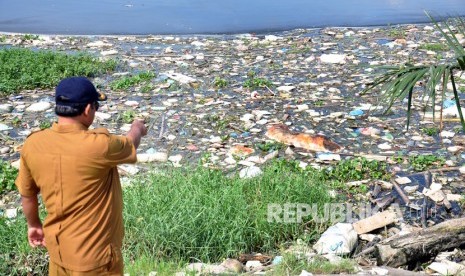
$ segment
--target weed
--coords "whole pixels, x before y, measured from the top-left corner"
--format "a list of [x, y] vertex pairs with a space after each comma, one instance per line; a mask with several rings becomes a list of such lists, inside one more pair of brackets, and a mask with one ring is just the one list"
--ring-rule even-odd
[[314, 102], [314, 105], [320, 107], [324, 105], [325, 101], [323, 100], [316, 100], [318, 101]]
[[355, 158], [353, 159], [343, 160], [336, 165], [325, 170], [324, 171], [323, 177], [328, 180], [332, 180], [344, 182], [350, 180], [377, 179], [387, 179], [390, 177], [387, 173], [387, 164], [373, 160], [371, 161], [364, 158]]
[[154, 78], [156, 74], [150, 71], [146, 71], [148, 72], [143, 72], [133, 76], [126, 76], [119, 79], [115, 80], [110, 83], [110, 88], [113, 90], [124, 90], [139, 84], [143, 82], [147, 82]]
[[45, 120], [41, 121], [39, 123], [39, 128], [42, 130], [49, 128], [52, 126], [52, 122]]
[[245, 87], [252, 90], [259, 88], [269, 87], [267, 88], [269, 88], [274, 86], [272, 82], [270, 80], [263, 78], [257, 78], [253, 77], [248, 79], [243, 83], [243, 87]]
[[432, 167], [436, 167], [444, 165], [445, 161], [444, 157], [440, 157], [435, 155], [433, 155], [427, 154], [429, 155], [424, 155], [410, 156], [409, 158], [409, 162], [412, 167], [415, 171], [423, 171]]
[[133, 122], [135, 118], [136, 114], [134, 110], [130, 109], [129, 110], [125, 110], [122, 114], [121, 118], [123, 123], [124, 123], [128, 124]]
[[2, 35], [0, 37], [0, 43], [2, 43], [6, 41], [6, 36]]
[[205, 118], [206, 121], [210, 122], [213, 127], [218, 131], [221, 131], [227, 128], [229, 125], [234, 119], [234, 117], [232, 116], [226, 115], [210, 114], [212, 115], [207, 115]]
[[20, 126], [20, 125], [22, 121], [20, 117], [16, 116], [12, 119], [12, 121], [11, 122], [13, 126], [17, 127]]
[[6, 161], [0, 160], [0, 194], [10, 191], [11, 191], [16, 189], [15, 182], [16, 177], [18, 172], [18, 170], [13, 167]]
[[217, 88], [223, 88], [227, 86], [228, 84], [227, 80], [224, 79], [219, 77], [216, 77], [214, 80], [214, 86]]
[[343, 259], [335, 263], [332, 263], [322, 257], [315, 257], [309, 261], [300, 259], [293, 255], [288, 254], [284, 255], [283, 262], [278, 265], [272, 272], [265, 274], [268, 275], [297, 275], [303, 270], [316, 274], [320, 275], [321, 274], [327, 275], [332, 274], [352, 274], [357, 272], [356, 268], [356, 264], [353, 260], [347, 259]]
[[420, 45], [419, 49], [423, 49], [425, 50], [438, 52], [442, 51], [446, 51], [449, 49], [447, 45], [440, 43], [428, 43]]
[[316, 171], [303, 173], [294, 169], [291, 163], [277, 161], [264, 168], [261, 176], [250, 179], [240, 179], [236, 176], [227, 177], [221, 171], [202, 168], [170, 169], [163, 169], [163, 175], [154, 172], [136, 179], [134, 184], [124, 190], [125, 207], [124, 212], [126, 234], [123, 252], [128, 260], [136, 260], [141, 256], [151, 256], [155, 259], [178, 261], [187, 261], [198, 259], [204, 262], [213, 262], [229, 257], [236, 256], [241, 252], [275, 252], [280, 244], [298, 239], [308, 231], [314, 233], [308, 239], [314, 241], [320, 233], [321, 225], [308, 218], [304, 227], [298, 223], [269, 223], [267, 215], [269, 204], [282, 204], [292, 202], [311, 204], [322, 204], [331, 202], [326, 183], [318, 180]]
[[439, 128], [435, 127], [426, 127], [421, 129], [423, 133], [429, 136], [434, 136], [438, 134], [439, 132]]
[[22, 39], [25, 40], [37, 40], [39, 39], [39, 35], [27, 34], [26, 34], [22, 36]]
[[154, 85], [150, 83], [148, 84], [147, 84], [141, 87], [140, 92], [143, 93], [147, 93], [154, 90]]
[[265, 152], [269, 152], [279, 150], [283, 148], [284, 148], [285, 144], [273, 141], [271, 142], [263, 142], [256, 144], [256, 147], [261, 150]]
[[406, 37], [406, 31], [400, 28], [392, 27], [394, 28], [389, 29], [388, 34], [389, 37], [397, 39], [402, 39]]
[[98, 59], [86, 54], [69, 55], [50, 51], [34, 51], [29, 49], [11, 48], [9, 49], [0, 49], [0, 94], [10, 94], [24, 89], [51, 88], [56, 86], [61, 79], [72, 76], [83, 76], [92, 77], [107, 71], [114, 70], [116, 65], [115, 61], [100, 62]]

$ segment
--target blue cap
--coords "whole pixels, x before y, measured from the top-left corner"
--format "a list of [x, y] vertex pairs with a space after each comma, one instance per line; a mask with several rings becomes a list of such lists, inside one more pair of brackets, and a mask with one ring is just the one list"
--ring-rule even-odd
[[107, 98], [105, 94], [98, 92], [93, 84], [87, 78], [83, 77], [69, 77], [71, 78], [66, 78], [60, 81], [56, 88], [55, 100], [57, 105], [68, 105], [83, 104], [92, 103], [98, 101], [105, 101]]

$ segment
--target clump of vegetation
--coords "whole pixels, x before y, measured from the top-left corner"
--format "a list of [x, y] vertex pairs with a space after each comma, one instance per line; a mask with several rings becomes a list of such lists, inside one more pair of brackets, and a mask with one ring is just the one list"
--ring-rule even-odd
[[352, 158], [354, 159], [343, 160], [339, 162], [334, 166], [330, 167], [323, 171], [323, 175], [324, 179], [331, 180], [339, 181], [343, 182], [349, 180], [379, 179], [387, 179], [391, 177], [387, 172], [387, 167], [386, 163], [373, 160], [371, 161], [364, 158]]
[[227, 86], [228, 85], [228, 81], [222, 78], [218, 77], [215, 78], [213, 83], [216, 88], [223, 88]]
[[286, 146], [282, 143], [277, 142], [273, 141], [270, 141], [272, 142], [265, 142], [257, 143], [256, 146], [259, 149], [265, 152], [269, 152], [279, 150], [284, 148]]
[[153, 90], [155, 89], [153, 88], [155, 88], [153, 84], [149, 83], [141, 87], [140, 92], [145, 93], [147, 93]]
[[420, 45], [419, 49], [423, 49], [425, 50], [438, 52], [442, 51], [446, 51], [449, 49], [447, 45], [440, 43], [428, 43]]
[[262, 88], [266, 88], [266, 87], [270, 88], [274, 86], [274, 84], [269, 80], [265, 78], [263, 78], [251, 77], [253, 78], [249, 78], [243, 83], [243, 87], [253, 90], [253, 89]]
[[438, 134], [439, 132], [439, 128], [435, 127], [426, 127], [428, 128], [423, 128], [421, 129], [423, 133], [429, 136], [434, 136]]
[[287, 254], [283, 257], [283, 262], [278, 265], [269, 275], [277, 276], [280, 275], [296, 275], [300, 274], [304, 270], [319, 275], [342, 274], [353, 274], [357, 272], [357, 265], [355, 261], [350, 259], [343, 259], [340, 261], [333, 263], [322, 257], [317, 256], [309, 261], [305, 259], [300, 259], [293, 255]]
[[110, 83], [110, 88], [113, 90], [124, 90], [144, 82], [148, 82], [152, 80], [156, 75], [156, 74], [150, 71], [146, 71], [148, 72], [144, 72], [131, 76], [125, 76], [119, 79], [115, 80]]
[[40, 121], [39, 124], [39, 128], [42, 130], [49, 128], [52, 126], [52, 122], [47, 120], [42, 120], [44, 121]]
[[6, 192], [11, 191], [16, 189], [15, 182], [15, 180], [17, 176], [18, 170], [10, 165], [11, 164], [6, 161], [0, 160], [0, 194], [2, 194]]
[[25, 40], [37, 40], [39, 39], [39, 35], [27, 34], [26, 34], [22, 36], [22, 39]]
[[221, 131], [225, 129], [229, 126], [230, 123], [234, 121], [234, 117], [232, 116], [226, 115], [213, 114], [205, 116], [205, 120], [209, 122], [217, 131]]
[[[332, 170], [341, 173], [345, 170], [357, 170], [358, 174], [345, 176], [336, 174], [337, 180], [330, 179], [327, 171], [308, 167], [304, 169], [299, 166], [299, 162], [277, 159], [263, 168], [263, 175], [250, 179], [241, 179], [236, 175], [225, 175], [223, 171], [208, 169], [201, 166], [193, 168], [163, 168], [132, 178], [132, 184], [124, 188], [124, 221], [126, 232], [123, 248], [123, 253], [127, 271], [136, 274], [147, 274], [153, 270], [170, 275], [177, 271], [181, 271], [185, 264], [193, 259], [197, 259], [203, 262], [215, 262], [228, 257], [236, 257], [243, 252], [257, 252], [277, 254], [281, 246], [300, 239], [308, 243], [315, 241], [331, 222], [318, 221], [310, 215], [303, 217], [301, 223], [270, 222], [268, 215], [269, 204], [282, 205], [289, 203], [297, 203], [323, 206], [334, 201], [328, 190], [338, 188], [338, 179], [345, 182], [371, 174], [370, 170], [381, 171], [382, 165], [361, 159], [341, 162], [343, 169], [337, 164]], [[41, 275], [47, 271], [44, 251], [29, 248], [26, 237], [26, 224], [24, 215], [20, 214], [15, 220], [0, 219], [0, 275], [24, 274], [27, 269]], [[287, 272], [291, 268], [298, 270], [304, 269], [317, 273], [352, 273], [351, 264], [346, 262], [334, 266], [317, 259], [310, 263], [305, 263], [285, 256], [282, 267], [277, 268]], [[208, 160], [212, 153], [205, 153], [203, 159]]]
[[429, 155], [424, 155], [410, 156], [408, 159], [409, 163], [415, 171], [423, 171], [430, 168], [435, 167], [439, 167], [445, 164], [445, 158], [443, 157], [427, 154]]
[[24, 89], [51, 88], [56, 86], [61, 79], [72, 76], [80, 76], [93, 77], [105, 72], [114, 70], [117, 62], [111, 61], [102, 62], [88, 54], [81, 53], [74, 55], [41, 50], [35, 51], [29, 49], [13, 48], [0, 50], [0, 94], [7, 95]]
[[20, 126], [22, 121], [20, 117], [16, 116], [12, 119], [12, 121], [11, 122], [13, 126], [17, 127]]
[[388, 36], [395, 39], [404, 39], [406, 37], [406, 33], [405, 30], [400, 27], [392, 27], [388, 32]]
[[134, 110], [130, 109], [129, 110], [125, 110], [122, 114], [121, 119], [123, 122], [124, 123], [128, 124], [133, 122], [135, 118], [136, 114]]
[[6, 36], [2, 35], [0, 37], [0, 43], [2, 43], [6, 41]]
[[[314, 229], [326, 228], [313, 221], [311, 217], [305, 218], [305, 226], [299, 223], [288, 223], [270, 222], [268, 216], [268, 205], [290, 203], [322, 204], [331, 202], [326, 183], [318, 179], [318, 171], [302, 171], [289, 162], [279, 160], [264, 168], [261, 176], [250, 179], [241, 179], [237, 176], [229, 177], [220, 171], [207, 169], [200, 167], [193, 169], [164, 169], [160, 172], [154, 172], [136, 179], [134, 184], [124, 191], [125, 207], [124, 215], [126, 231], [124, 249], [126, 263], [130, 263], [142, 256], [150, 256], [154, 259], [189, 261], [194, 258], [207, 262], [215, 262], [223, 258], [236, 256], [241, 252], [276, 252], [280, 244], [304, 237], [309, 241], [317, 239], [319, 232]], [[196, 229], [193, 231], [186, 231], [186, 229]]]

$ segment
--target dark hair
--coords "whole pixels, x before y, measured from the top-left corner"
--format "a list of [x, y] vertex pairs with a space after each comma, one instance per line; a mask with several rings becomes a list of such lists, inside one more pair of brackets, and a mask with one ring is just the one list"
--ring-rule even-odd
[[64, 117], [73, 117], [81, 115], [84, 111], [87, 105], [87, 103], [85, 104], [73, 104], [72, 106], [64, 105], [58, 105], [58, 103], [55, 107], [55, 111], [56, 115]]

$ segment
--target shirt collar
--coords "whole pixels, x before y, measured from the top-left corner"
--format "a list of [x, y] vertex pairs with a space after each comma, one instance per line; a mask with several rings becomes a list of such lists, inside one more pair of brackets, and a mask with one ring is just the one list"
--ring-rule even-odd
[[51, 128], [52, 131], [63, 133], [71, 132], [75, 132], [83, 130], [88, 130], [88, 128], [82, 124], [81, 123], [65, 124], [65, 125], [54, 122]]

